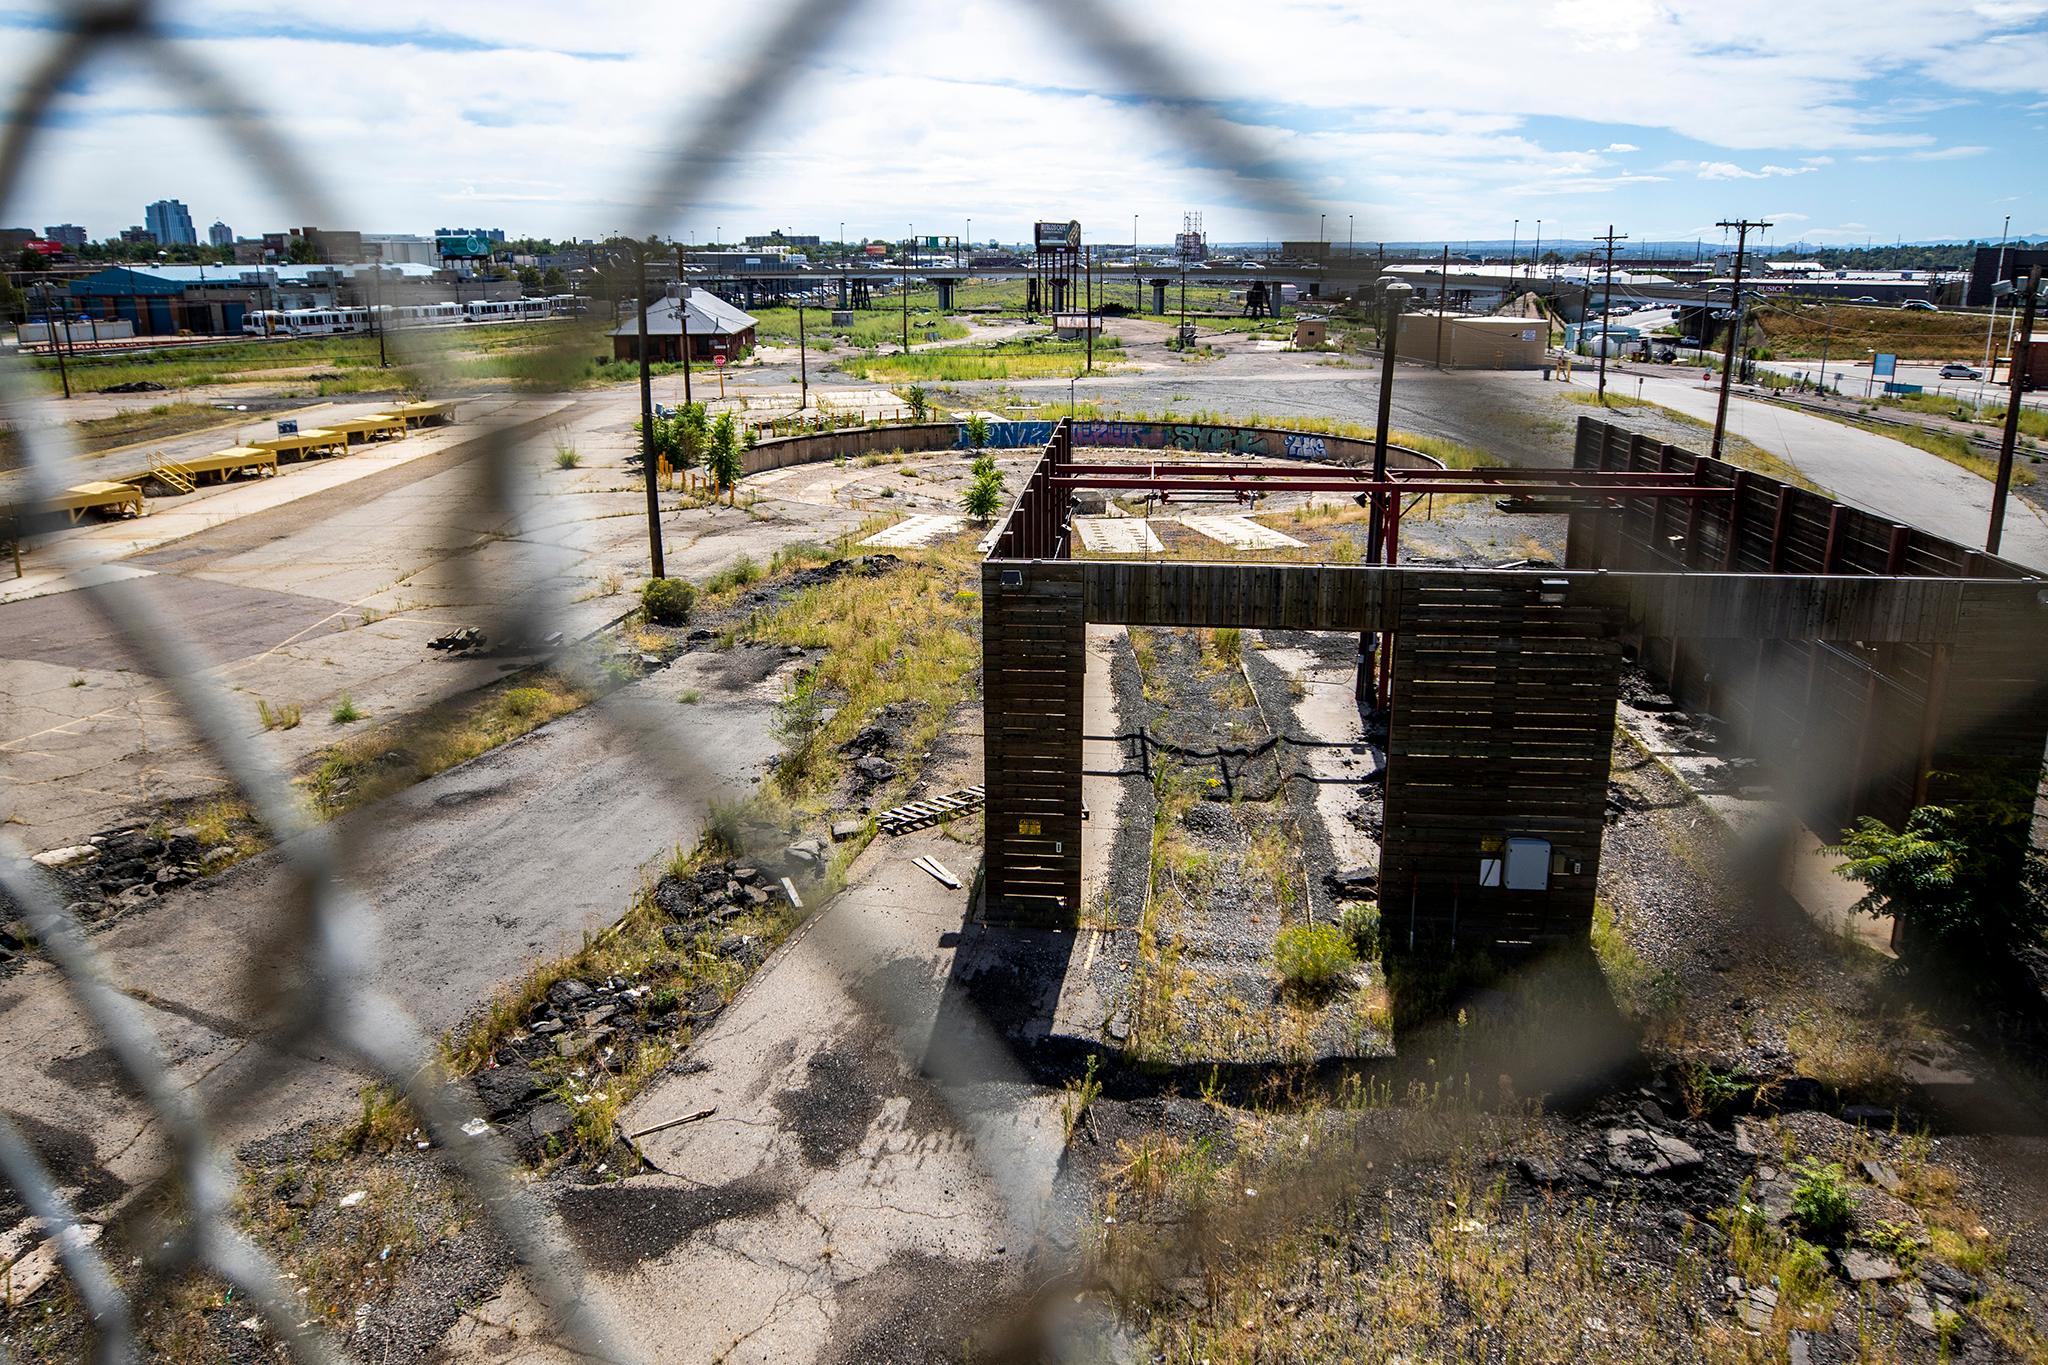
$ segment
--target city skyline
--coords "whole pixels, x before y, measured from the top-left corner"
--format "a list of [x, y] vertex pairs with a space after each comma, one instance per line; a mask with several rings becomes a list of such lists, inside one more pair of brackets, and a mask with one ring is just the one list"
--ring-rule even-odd
[[[1716, 220], [1739, 215], [1773, 220], [1772, 241], [1995, 240], [2008, 213], [2016, 233], [2048, 233], [2048, 189], [2021, 169], [2048, 132], [2048, 3], [2011, 0], [1964, 9], [1913, 0], [1809, 8], [1795, 24], [1764, 4], [1653, 6], [1628, 0], [1563, 0], [1531, 14], [1486, 0], [1448, 13], [1378, 14], [1361, 5], [1284, 0], [1260, 15], [1258, 43], [1212, 41], [1242, 25], [1242, 12], [1201, 0], [1164, 27], [1134, 4], [1112, 8], [1192, 75], [1213, 115], [1309, 205], [1275, 215], [1267, 182], [1205, 164], [1185, 119], [1009, 5], [961, 11], [878, 3], [796, 71], [711, 192], [689, 206], [635, 202], [659, 155], [782, 11], [738, 16], [714, 33], [638, 7], [594, 6], [562, 48], [547, 11], [511, 5], [475, 17], [370, 4], [344, 14], [225, 1], [175, 8], [171, 36], [201, 44], [335, 194], [324, 220], [369, 230], [425, 232], [436, 221], [504, 221], [516, 235], [588, 238], [641, 227], [697, 241], [784, 229], [897, 239], [916, 229], [1020, 241], [1036, 216], [1080, 217], [1096, 240], [1169, 239], [1184, 208], [1203, 209], [1216, 241], [1464, 239], [1592, 237], [1614, 222], [1639, 239], [1717, 239]], [[11, 218], [88, 223], [96, 239], [132, 222], [133, 192], [88, 173], [107, 156], [180, 167], [175, 196], [231, 223], [316, 223], [189, 114], [178, 93], [128, 57], [95, 66], [64, 94]], [[50, 34], [46, 10], [0, 10], [0, 25], [32, 45]], [[707, 80], [668, 80], [663, 55], [687, 39]], [[1018, 53], [1016, 63], [960, 63], [959, 53]]]

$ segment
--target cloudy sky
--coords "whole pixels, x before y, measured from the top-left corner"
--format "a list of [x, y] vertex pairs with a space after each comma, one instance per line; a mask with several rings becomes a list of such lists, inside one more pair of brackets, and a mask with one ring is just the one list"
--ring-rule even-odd
[[[139, 221], [149, 199], [183, 198], [200, 227], [220, 217], [244, 236], [306, 221], [378, 232], [500, 225], [517, 234], [593, 236], [638, 227], [696, 239], [770, 229], [899, 237], [914, 230], [1017, 240], [1033, 217], [1080, 217], [1091, 238], [1165, 240], [1187, 208], [1202, 210], [1212, 238], [1459, 239], [1588, 237], [1611, 222], [1637, 239], [1719, 239], [1718, 218], [1770, 217], [1776, 242], [1996, 237], [2008, 213], [2016, 233], [2048, 234], [2048, 0], [1712, 0], [1402, 0], [1093, 0], [1113, 21], [1100, 33], [1083, 22], [1091, 0], [761, 0], [732, 6], [391, 0], [160, 0], [158, 26], [178, 53], [204, 61], [274, 129], [311, 175], [307, 203], [226, 131], [190, 75], [152, 65], [147, 45], [106, 52], [62, 88], [3, 217], [7, 226], [81, 222], [97, 238]], [[9, 104], [35, 57], [56, 47], [64, 6], [0, 0]], [[691, 134], [720, 119], [740, 131], [732, 157], [715, 165], [690, 155]], [[743, 85], [765, 49], [767, 80]]]

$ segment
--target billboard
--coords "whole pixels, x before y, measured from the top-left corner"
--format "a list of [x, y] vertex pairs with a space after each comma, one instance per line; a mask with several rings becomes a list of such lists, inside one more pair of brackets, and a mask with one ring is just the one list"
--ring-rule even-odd
[[453, 234], [436, 236], [436, 250], [443, 259], [488, 259], [492, 256], [493, 244], [488, 238], [479, 234]]
[[1896, 374], [1897, 355], [1891, 353], [1875, 353], [1872, 362], [1872, 373], [1875, 378], [1889, 378]]
[[1076, 219], [1064, 222], [1042, 221], [1035, 223], [1034, 236], [1035, 247], [1040, 251], [1063, 250], [1079, 250], [1081, 243], [1081, 227]]

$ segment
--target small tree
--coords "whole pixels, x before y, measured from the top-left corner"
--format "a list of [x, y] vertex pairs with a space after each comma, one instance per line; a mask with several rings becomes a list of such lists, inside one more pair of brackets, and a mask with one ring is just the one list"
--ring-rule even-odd
[[702, 403], [691, 402], [683, 405], [672, 418], [675, 427], [678, 453], [673, 459], [676, 469], [693, 468], [702, 463], [709, 450], [710, 427], [705, 407]]
[[986, 418], [978, 413], [967, 418], [962, 427], [963, 433], [970, 447], [978, 454], [987, 447], [990, 437], [990, 428]]
[[991, 521], [1003, 502], [1004, 487], [1001, 474], [992, 467], [985, 469], [978, 469], [962, 495], [962, 505], [967, 514], [983, 524]]
[[706, 467], [714, 482], [715, 489], [727, 490], [729, 506], [733, 503], [736, 484], [744, 473], [741, 445], [736, 424], [730, 412], [721, 412], [711, 425]]
[[910, 407], [913, 422], [922, 423], [926, 418], [930, 409], [929, 393], [920, 385], [913, 385], [907, 390], [906, 399]]
[[1901, 830], [1873, 817], [1863, 817], [1825, 852], [1845, 859], [1837, 873], [1869, 888], [1854, 908], [1876, 916], [1892, 915], [1899, 924], [1901, 952], [1910, 957], [1933, 952], [1958, 963], [2004, 961], [2014, 948], [2038, 938], [2048, 925], [2036, 864], [2027, 847], [2033, 804], [2029, 785], [2009, 778], [1979, 776], [1971, 779], [1944, 778], [1959, 789], [1952, 801], [1914, 808]]

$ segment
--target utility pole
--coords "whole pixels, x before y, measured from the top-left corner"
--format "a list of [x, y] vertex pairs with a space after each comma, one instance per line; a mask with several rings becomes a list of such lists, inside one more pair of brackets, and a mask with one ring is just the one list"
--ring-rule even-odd
[[1445, 369], [1444, 346], [1444, 328], [1447, 303], [1448, 265], [1449, 248], [1447, 242], [1443, 249], [1440, 268], [1436, 346], [1436, 365], [1439, 370]]
[[1987, 553], [1998, 554], [2002, 536], [2002, 528], [2013, 467], [2022, 401], [2027, 388], [2033, 346], [2032, 334], [2042, 287], [2042, 267], [2036, 264], [2028, 272], [2019, 328], [2015, 338], [2009, 373], [2010, 388], [1994, 488], [1986, 547]]
[[1724, 229], [1733, 228], [1738, 234], [1731, 301], [1734, 310], [1724, 354], [1724, 364], [1719, 391], [1710, 454], [1717, 459], [1721, 458], [1726, 424], [1726, 417], [1737, 346], [1743, 328], [1742, 279], [1747, 233], [1752, 230], [1767, 229], [1773, 225], [1766, 221], [1741, 219], [1732, 222], [1723, 220], [1715, 225]]
[[374, 303], [372, 312], [379, 348], [379, 368], [388, 368], [385, 343], [383, 307], [381, 302], [382, 294], [382, 272], [383, 266], [381, 258], [376, 266]]
[[805, 305], [803, 297], [800, 293], [798, 299], [800, 359], [800, 400], [799, 415], [808, 408], [807, 347], [805, 328]]
[[1139, 214], [1133, 213], [1133, 243], [1131, 264], [1134, 292], [1134, 303], [1133, 308], [1134, 316], [1143, 316], [1142, 285], [1139, 273], [1139, 251], [1138, 228]]
[[1519, 229], [1519, 219], [1515, 218], [1513, 222], [1513, 229], [1511, 239], [1511, 249], [1507, 275], [1509, 281], [1508, 292], [1512, 294], [1518, 259]]
[[1604, 406], [1605, 380], [1607, 356], [1610, 335], [1607, 329], [1611, 313], [1611, 300], [1613, 265], [1615, 242], [1628, 239], [1626, 234], [1617, 235], [1611, 223], [1605, 238], [1596, 238], [1606, 244], [1605, 275], [1603, 298], [1602, 328], [1595, 399]]
[[[1383, 356], [1373, 454], [1373, 481], [1376, 489], [1370, 496], [1367, 563], [1380, 563], [1384, 550], [1383, 493], [1376, 488], [1386, 480], [1392, 390], [1402, 308], [1413, 287], [1398, 280], [1384, 289]], [[1355, 700], [1363, 706], [1370, 692], [1369, 682], [1379, 668], [1376, 638], [1371, 632], [1361, 632], [1359, 644], [1360, 663], [1355, 686]]]
[[50, 285], [46, 279], [40, 283], [44, 304], [44, 319], [47, 339], [57, 358], [64, 399], [69, 400], [72, 395], [69, 385], [63, 345], [52, 328], [59, 325], [63, 326], [68, 335], [68, 322], [51, 323]]
[[911, 238], [906, 242], [904, 264], [901, 272], [902, 280], [902, 349], [905, 355], [909, 355], [911, 348], [909, 334], [909, 295], [910, 287], [909, 278], [910, 254], [914, 247], [914, 225], [910, 225]]
[[641, 418], [641, 440], [652, 575], [656, 580], [665, 576], [659, 518], [657, 479], [657, 459], [654, 449], [650, 366], [647, 332], [647, 248], [645, 242], [635, 242], [635, 252], [638, 269], [638, 291], [636, 299]]

